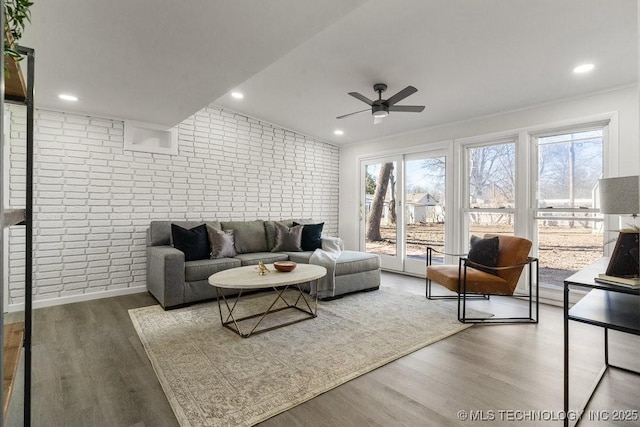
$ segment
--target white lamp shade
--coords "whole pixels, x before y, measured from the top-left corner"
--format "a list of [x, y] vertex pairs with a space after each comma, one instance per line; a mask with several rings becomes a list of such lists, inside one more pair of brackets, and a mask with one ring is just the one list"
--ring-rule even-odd
[[640, 176], [630, 176], [626, 177], [607, 178], [599, 180], [600, 197], [600, 212], [604, 214], [615, 214], [619, 215], [628, 214], [635, 215], [640, 213]]

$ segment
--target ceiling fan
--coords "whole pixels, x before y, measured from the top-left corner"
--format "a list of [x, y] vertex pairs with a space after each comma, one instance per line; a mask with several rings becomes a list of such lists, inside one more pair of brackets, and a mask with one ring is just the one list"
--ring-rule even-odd
[[374, 85], [374, 89], [378, 94], [378, 99], [373, 101], [357, 92], [349, 92], [350, 95], [371, 106], [371, 108], [354, 112], [337, 117], [338, 120], [356, 114], [370, 110], [374, 118], [374, 124], [380, 123], [384, 117], [388, 116], [391, 111], [402, 112], [422, 112], [426, 106], [397, 106], [396, 103], [418, 91], [415, 87], [409, 86], [387, 99], [382, 99], [381, 94], [387, 89], [387, 85], [382, 83], [378, 83]]

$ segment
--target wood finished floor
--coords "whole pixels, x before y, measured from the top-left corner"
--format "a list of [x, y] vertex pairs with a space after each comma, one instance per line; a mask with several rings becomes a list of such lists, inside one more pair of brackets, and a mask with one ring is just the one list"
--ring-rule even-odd
[[11, 394], [14, 389], [14, 384], [17, 379], [16, 374], [20, 363], [21, 351], [23, 347], [24, 327], [24, 322], [18, 322], [14, 323], [5, 323], [3, 326], [3, 341], [4, 346], [3, 351], [3, 383], [2, 402], [3, 414], [7, 414]]
[[[544, 417], [556, 417], [562, 406], [563, 373], [562, 368], [563, 342], [562, 309], [542, 304], [539, 325], [475, 326], [362, 376], [264, 422], [261, 426], [383, 426], [562, 425], [558, 420], [518, 422], [514, 420], [537, 411]], [[40, 426], [177, 426], [176, 420], [129, 318], [127, 310], [156, 303], [147, 293], [39, 309], [34, 313], [32, 425]], [[572, 322], [571, 330], [573, 390], [572, 405], [578, 406], [602, 363], [602, 329]], [[594, 410], [640, 410], [640, 377], [614, 371], [606, 376], [590, 406]], [[640, 337], [611, 333], [611, 361], [640, 371]], [[384, 272], [382, 285], [405, 290], [424, 298], [423, 280]], [[478, 308], [498, 314], [518, 309], [521, 303], [492, 297], [490, 302], [479, 302]], [[493, 417], [494, 421], [461, 421], [457, 415], [460, 410], [484, 411], [484, 420]], [[640, 422], [590, 422], [586, 419], [580, 424], [586, 426], [640, 426]]]

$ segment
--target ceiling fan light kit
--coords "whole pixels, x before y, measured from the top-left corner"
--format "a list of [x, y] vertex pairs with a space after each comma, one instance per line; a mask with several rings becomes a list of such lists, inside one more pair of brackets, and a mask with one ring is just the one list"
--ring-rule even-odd
[[372, 108], [372, 113], [374, 117], [381, 117], [379, 118], [385, 117], [389, 115], [389, 111], [385, 110], [383, 106], [378, 106], [374, 105]]
[[[388, 85], [381, 83], [375, 83], [374, 89], [378, 94], [378, 99], [374, 101], [357, 92], [349, 92], [350, 95], [367, 104], [371, 107], [371, 112], [374, 118], [374, 124], [380, 123], [384, 117], [387, 117], [391, 111], [404, 112], [422, 112], [425, 106], [396, 106], [395, 104], [414, 93], [418, 90], [412, 86], [408, 86], [391, 97], [386, 100], [382, 99], [382, 92], [386, 91]], [[336, 117], [339, 119], [370, 110], [368, 109], [355, 112]]]

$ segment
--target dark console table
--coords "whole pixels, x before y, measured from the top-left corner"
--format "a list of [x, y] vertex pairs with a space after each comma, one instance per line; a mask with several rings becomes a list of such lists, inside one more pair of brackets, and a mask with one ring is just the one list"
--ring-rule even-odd
[[[576, 321], [604, 328], [604, 365], [597, 377], [587, 399], [582, 407], [573, 412], [581, 412], [586, 408], [607, 370], [611, 367], [640, 376], [640, 372], [609, 364], [608, 333], [609, 329], [640, 336], [640, 290], [622, 286], [604, 284], [595, 282], [594, 278], [605, 271], [609, 260], [608, 258], [603, 258], [566, 279], [564, 283], [564, 410], [566, 415], [570, 409], [569, 403], [569, 321]], [[588, 292], [579, 302], [569, 309], [569, 298], [570, 288], [577, 289], [579, 288]], [[564, 425], [568, 426], [571, 421], [568, 416], [564, 418]], [[579, 422], [579, 418], [575, 423]]]

